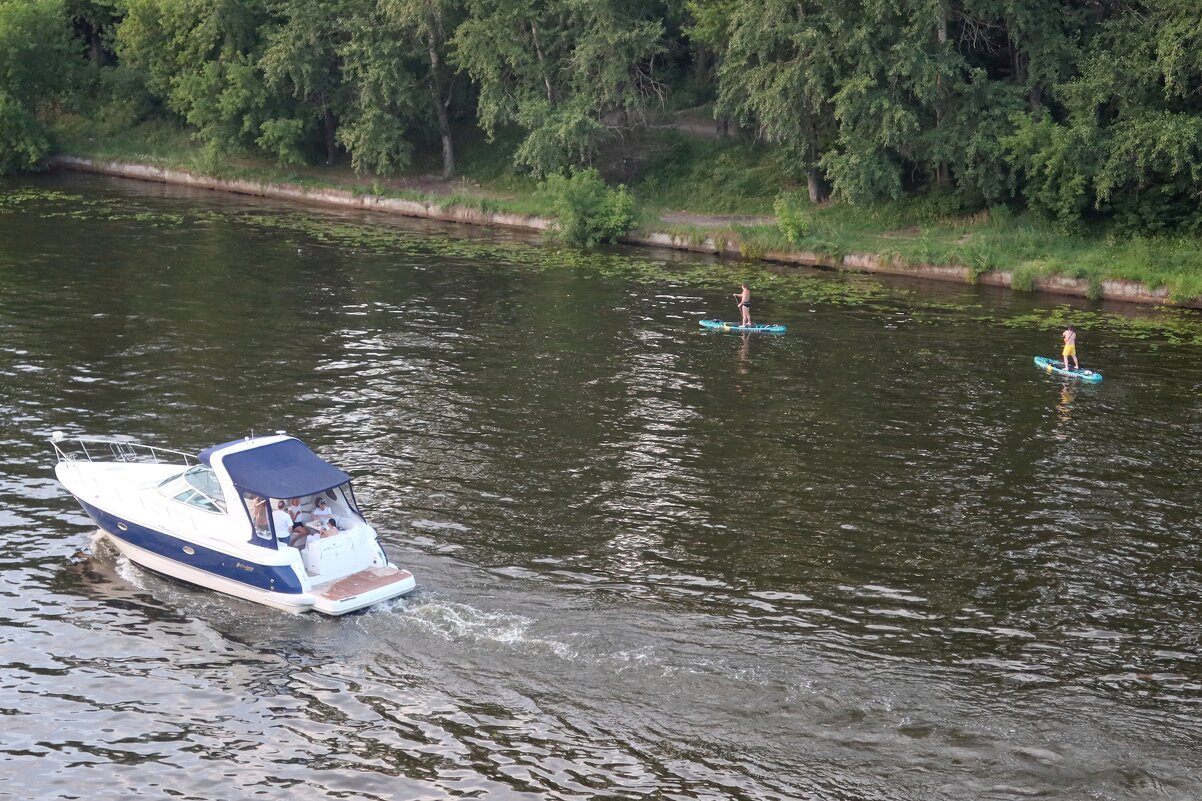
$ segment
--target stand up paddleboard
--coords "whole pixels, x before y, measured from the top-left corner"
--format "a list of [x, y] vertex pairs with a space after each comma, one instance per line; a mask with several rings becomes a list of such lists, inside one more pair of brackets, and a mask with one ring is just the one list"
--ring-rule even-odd
[[743, 326], [737, 323], [718, 320], [704, 319], [700, 321], [700, 325], [708, 329], [736, 332], [777, 333], [784, 333], [786, 330], [786, 326], [777, 324], [756, 324], [749, 326]]
[[1099, 373], [1090, 370], [1074, 369], [1064, 369], [1062, 360], [1058, 360], [1038, 356], [1033, 359], [1037, 367], [1049, 373], [1082, 380], [1089, 382], [1099, 382], [1103, 380], [1103, 376]]

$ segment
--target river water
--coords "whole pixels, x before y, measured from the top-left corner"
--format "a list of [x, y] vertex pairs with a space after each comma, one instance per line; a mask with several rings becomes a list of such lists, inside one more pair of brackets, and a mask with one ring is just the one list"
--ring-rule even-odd
[[[0, 183], [0, 712], [0, 798], [692, 799], [1194, 799], [1202, 797], [1202, 530], [1196, 485], [1202, 472], [1202, 322], [1198, 317], [948, 286], [912, 284], [626, 251], [584, 256], [505, 234], [330, 212], [95, 177], [60, 176]], [[48, 434], [116, 434], [190, 451], [253, 432], [288, 430], [349, 471], [390, 555], [419, 578], [414, 596], [348, 619], [287, 615], [147, 574], [118, 557], [54, 480]], [[1055, 354], [1062, 320], [1079, 322], [1082, 362], [1107, 374], [1096, 387], [1058, 381], [1033, 369], [1033, 354]], [[705, 333], [696, 320], [736, 313], [730, 295], [744, 278], [753, 284], [755, 319], [788, 324], [782, 338]]]

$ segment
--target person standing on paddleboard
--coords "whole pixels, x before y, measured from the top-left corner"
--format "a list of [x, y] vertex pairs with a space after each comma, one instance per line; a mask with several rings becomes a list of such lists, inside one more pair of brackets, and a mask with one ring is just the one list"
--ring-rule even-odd
[[750, 310], [751, 302], [751, 293], [747, 283], [741, 283], [741, 292], [733, 293], [732, 297], [736, 298], [741, 314], [741, 326], [746, 327], [751, 327]]
[[1062, 353], [1063, 361], [1065, 371], [1069, 370], [1069, 358], [1071, 355], [1073, 362], [1073, 370], [1079, 370], [1080, 368], [1076, 353], [1076, 332], [1074, 326], [1069, 325], [1062, 333], [1064, 343]]

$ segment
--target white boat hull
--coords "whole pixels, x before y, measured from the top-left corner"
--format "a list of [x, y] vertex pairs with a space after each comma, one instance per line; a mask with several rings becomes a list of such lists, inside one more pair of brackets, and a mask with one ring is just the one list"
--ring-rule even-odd
[[[289, 612], [315, 611], [340, 616], [415, 590], [413, 575], [391, 564], [354, 500], [349, 476], [320, 459], [295, 438], [278, 435], [235, 441], [208, 449], [195, 458], [183, 453], [111, 439], [52, 437], [59, 458], [55, 475], [122, 554], [136, 565], [188, 583]], [[337, 515], [341, 522], [330, 532], [310, 524], [313, 533], [296, 541], [297, 519], [282, 511], [285, 497], [301, 497], [312, 506], [299, 512], [316, 521], [319, 503], [327, 518]], [[240, 479], [263, 489], [240, 490], [227, 461]], [[279, 504], [266, 521], [260, 513]], [[309, 491], [293, 491], [296, 486], [309, 487]]]
[[285, 611], [299, 613], [313, 609], [316, 598], [309, 593], [289, 594], [265, 591], [240, 582], [230, 580], [210, 572], [194, 568], [175, 560], [169, 559], [139, 547], [102, 529], [109, 540], [119, 552], [136, 565], [187, 583], [222, 592], [229, 595]]

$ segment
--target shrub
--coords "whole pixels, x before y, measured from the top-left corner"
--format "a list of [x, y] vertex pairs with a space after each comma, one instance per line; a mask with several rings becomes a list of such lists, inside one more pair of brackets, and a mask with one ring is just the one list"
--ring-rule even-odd
[[808, 237], [811, 231], [811, 226], [809, 218], [798, 207], [793, 198], [785, 194], [781, 194], [775, 199], [773, 207], [777, 220], [777, 228], [791, 246], [795, 246]]
[[1016, 291], [1027, 292], [1031, 292], [1035, 290], [1040, 271], [1038, 266], [1033, 264], [1023, 264], [1018, 266], [1012, 271], [1011, 278], [1011, 288]]
[[622, 184], [613, 189], [607, 186], [595, 168], [572, 168], [570, 172], [550, 174], [539, 186], [550, 202], [555, 218], [551, 235], [573, 245], [584, 248], [591, 248], [603, 243], [615, 242], [635, 225], [634, 199]]

